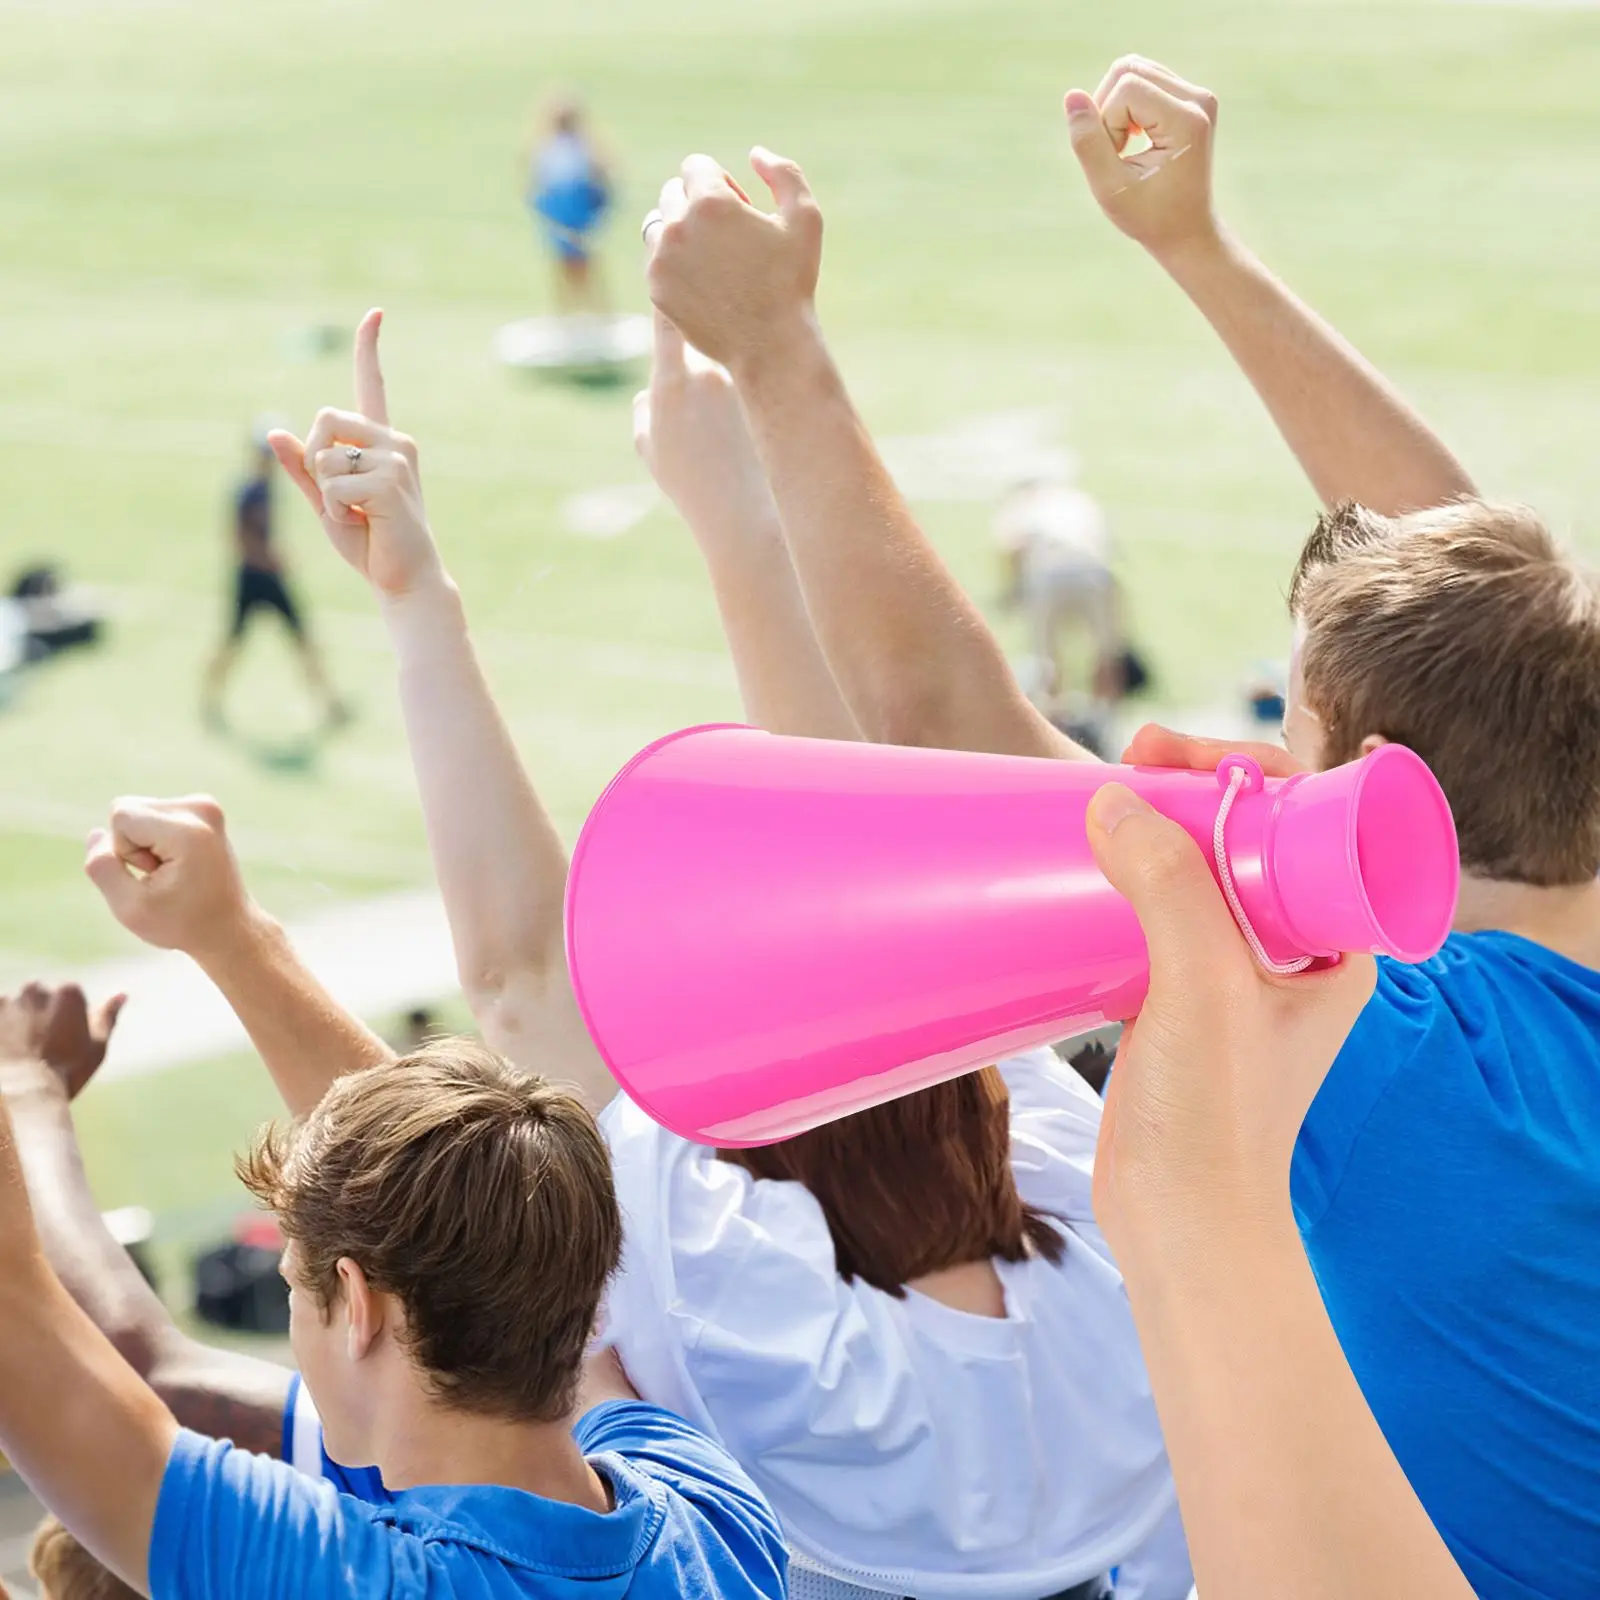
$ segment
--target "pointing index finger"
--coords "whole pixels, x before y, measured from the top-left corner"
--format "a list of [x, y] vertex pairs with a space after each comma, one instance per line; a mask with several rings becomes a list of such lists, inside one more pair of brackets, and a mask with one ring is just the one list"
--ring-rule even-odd
[[374, 308], [366, 314], [356, 332], [354, 361], [356, 409], [363, 415], [387, 428], [389, 422], [385, 386], [378, 353], [378, 341], [383, 315], [381, 309]]

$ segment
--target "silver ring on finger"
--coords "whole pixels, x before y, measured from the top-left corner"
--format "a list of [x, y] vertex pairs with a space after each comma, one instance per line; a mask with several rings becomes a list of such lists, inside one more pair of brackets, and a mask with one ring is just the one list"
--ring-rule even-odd
[[657, 208], [648, 212], [643, 221], [641, 232], [641, 238], [645, 245], [649, 246], [651, 229], [656, 226], [664, 226], [665, 219], [661, 210]]
[[350, 472], [354, 473], [360, 471], [363, 452], [360, 447], [352, 446], [345, 447], [345, 453]]

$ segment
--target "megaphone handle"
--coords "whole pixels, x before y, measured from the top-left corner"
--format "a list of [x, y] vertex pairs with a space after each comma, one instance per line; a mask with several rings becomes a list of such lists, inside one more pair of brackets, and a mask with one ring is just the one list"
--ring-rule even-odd
[[1250, 757], [1230, 754], [1218, 767], [1218, 777], [1227, 772], [1227, 787], [1218, 809], [1213, 832], [1213, 849], [1220, 883], [1231, 911], [1240, 930], [1259, 965], [1273, 975], [1289, 976], [1302, 972], [1312, 965], [1315, 958], [1308, 955], [1292, 962], [1277, 962], [1268, 955], [1246, 912], [1236, 888], [1226, 846], [1226, 824], [1236, 798], [1249, 789], [1260, 789], [1263, 781], [1261, 769]]

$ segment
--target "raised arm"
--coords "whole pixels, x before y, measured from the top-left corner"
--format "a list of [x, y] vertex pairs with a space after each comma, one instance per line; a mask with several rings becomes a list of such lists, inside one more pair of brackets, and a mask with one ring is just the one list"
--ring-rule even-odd
[[85, 1087], [102, 1060], [120, 1002], [113, 1001], [91, 1013], [81, 990], [71, 985], [53, 991], [32, 984], [15, 997], [0, 996], [0, 1094], [11, 1114], [19, 1155], [42, 1247], [62, 1286], [185, 1426], [267, 1456], [280, 1454], [291, 1373], [279, 1365], [238, 1352], [209, 1347], [182, 1333], [130, 1257], [111, 1235], [89, 1189], [69, 1103]]
[[657, 234], [648, 279], [654, 304], [694, 345], [731, 372], [773, 493], [805, 603], [829, 667], [862, 733], [876, 741], [1087, 758], [1028, 703], [985, 621], [923, 535], [857, 414], [823, 340], [813, 304], [821, 257], [821, 216], [797, 166], [758, 149], [751, 160], [778, 202], [777, 216], [759, 212], [712, 159], [692, 156], [662, 195], [663, 224]]
[[1138, 912], [1150, 950], [1151, 986], [1140, 1017], [1117, 1054], [1095, 1164], [1095, 1212], [1123, 1272], [1176, 1480], [1198, 1591], [1205, 1600], [1339, 1600], [1354, 1595], [1470, 1600], [1471, 1591], [1394, 1457], [1344, 1358], [1299, 1239], [1288, 1193], [1291, 1156], [1305, 1112], [1374, 986], [1373, 962], [1352, 956], [1330, 971], [1284, 979], [1258, 970], [1194, 841], [1120, 785], [1098, 792], [1089, 815], [1090, 840], [1102, 871]]
[[170, 1412], [74, 1303], [49, 1266], [35, 1230], [7, 1109], [0, 1101], [0, 1389], [0, 1449], [35, 1494], [100, 1562], [141, 1593], [148, 1593], [148, 1556], [158, 1498], [178, 1427]]
[[356, 337], [356, 412], [320, 412], [305, 443], [283, 432], [271, 436], [279, 460], [314, 506], [334, 547], [372, 585], [396, 654], [400, 696], [432, 854], [446, 909], [463, 991], [486, 1040], [519, 1066], [549, 1077], [571, 1081], [596, 1111], [611, 1098], [615, 1086], [593, 1047], [572, 993], [565, 960], [563, 910], [567, 863], [564, 845], [524, 770], [472, 648], [459, 592], [446, 572], [426, 520], [414, 442], [391, 429], [377, 349], [381, 312], [365, 317]]
[[281, 927], [248, 897], [226, 835], [223, 814], [213, 799], [199, 797], [174, 800], [127, 798], [115, 802], [108, 827], [91, 834], [85, 868], [119, 922], [148, 944], [186, 952], [221, 991], [245, 1028], [292, 1114], [301, 1116], [314, 1108], [335, 1078], [394, 1058], [391, 1049], [339, 1005], [300, 961]]
[[784, 536], [782, 523], [729, 374], [685, 344], [679, 331], [657, 311], [650, 387], [634, 399], [635, 445], [657, 483], [686, 521], [709, 572], [748, 720], [777, 734], [853, 740], [861, 736], [817, 641]]
[[[1325, 505], [1352, 500], [1392, 516], [1476, 493], [1473, 483], [1448, 448], [1371, 364], [1298, 298], [1216, 220], [1212, 198], [1212, 158], [1218, 107], [1214, 94], [1141, 57], [1129, 55], [1114, 64], [1094, 95], [1074, 89], [1065, 100], [1071, 141], [1094, 196], [1111, 222], [1149, 251], [1207, 318], [1256, 390]], [[1125, 158], [1121, 153], [1136, 128], [1150, 137], [1150, 148]]]

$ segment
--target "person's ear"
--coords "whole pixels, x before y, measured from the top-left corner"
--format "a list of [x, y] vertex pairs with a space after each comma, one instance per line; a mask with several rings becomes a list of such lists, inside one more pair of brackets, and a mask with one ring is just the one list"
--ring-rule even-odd
[[340, 1280], [341, 1302], [346, 1319], [347, 1355], [352, 1362], [358, 1362], [370, 1354], [382, 1329], [383, 1313], [381, 1297], [373, 1290], [362, 1268], [349, 1257], [339, 1259], [336, 1268]]
[[1360, 751], [1362, 757], [1369, 755], [1377, 749], [1390, 742], [1384, 736], [1377, 734], [1370, 734], [1362, 740]]

